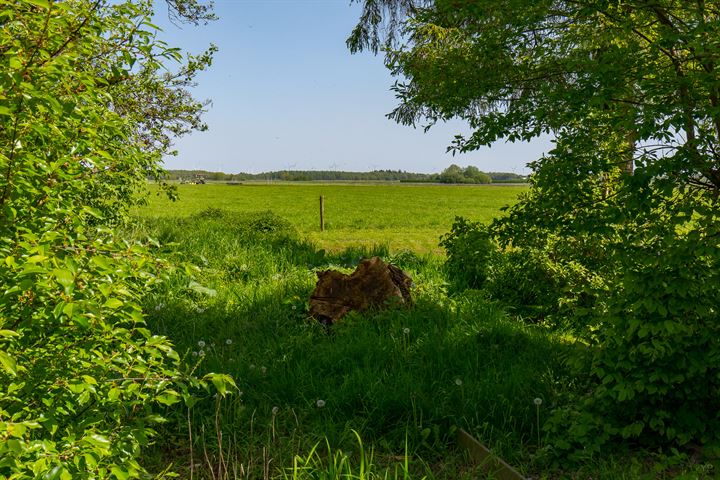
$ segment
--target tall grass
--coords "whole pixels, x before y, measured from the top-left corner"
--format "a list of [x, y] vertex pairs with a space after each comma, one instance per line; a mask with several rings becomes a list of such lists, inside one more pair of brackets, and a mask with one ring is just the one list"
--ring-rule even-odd
[[[145, 306], [153, 332], [170, 336], [190, 370], [228, 373], [234, 377], [240, 390], [224, 400], [208, 393], [191, 408], [166, 412], [173, 421], [163, 426], [153, 451], [145, 452], [145, 462], [160, 471], [170, 460], [182, 478], [223, 480], [236, 479], [453, 479], [488, 478], [453, 445], [457, 427], [467, 430], [524, 473], [540, 478], [712, 478], [716, 466], [709, 463], [696, 464], [683, 452], [669, 458], [652, 452], [587, 459], [585, 465], [545, 465], [543, 423], [555, 406], [582, 394], [563, 361], [574, 346], [571, 339], [514, 318], [473, 290], [449, 297], [441, 259], [432, 255], [392, 250], [386, 245], [362, 245], [336, 251], [321, 249], [296, 231], [291, 222], [271, 213], [242, 213], [207, 208], [190, 216], [139, 217], [128, 237], [151, 237], [159, 242], [159, 253], [181, 267], [169, 273], [163, 286], [147, 294]], [[350, 271], [362, 257], [378, 255], [404, 268], [415, 279], [414, 307], [349, 315], [329, 331], [307, 317], [307, 299], [315, 284], [317, 271], [332, 268]]]
[[[210, 371], [232, 374], [241, 390], [222, 402], [208, 395], [189, 412], [177, 413], [177, 423], [167, 427], [155, 454], [173, 457], [192, 455], [193, 478], [239, 478], [288, 477], [289, 468], [297, 468], [297, 478], [336, 478], [308, 475], [326, 465], [345, 469], [346, 478], [458, 478], [458, 464], [449, 453], [458, 426], [471, 431], [512, 464], [525, 465], [540, 436], [534, 398], [543, 398], [543, 406], [552, 405], [559, 393], [571, 385], [561, 361], [568, 347], [561, 338], [508, 317], [499, 307], [471, 292], [448, 298], [439, 258], [406, 251], [391, 255], [386, 247], [357, 248], [335, 253], [320, 250], [297, 234], [289, 223], [272, 214], [238, 214], [210, 208], [191, 217], [138, 220], [135, 235], [148, 235], [163, 244], [166, 254], [187, 267], [169, 278], [163, 288], [146, 297], [152, 330], [170, 337], [199, 373]], [[416, 282], [414, 307], [348, 315], [329, 332], [307, 316], [307, 300], [316, 280], [315, 272], [327, 268], [352, 269], [363, 256], [378, 255], [406, 269]], [[358, 449], [358, 437], [369, 443], [374, 453], [373, 476], [357, 477], [357, 470], [371, 458]], [[188, 423], [192, 433], [192, 444], [188, 444]]]

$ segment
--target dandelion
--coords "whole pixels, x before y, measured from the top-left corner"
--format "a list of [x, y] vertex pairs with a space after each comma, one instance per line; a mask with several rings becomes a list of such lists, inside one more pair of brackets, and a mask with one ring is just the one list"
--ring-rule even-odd
[[542, 403], [542, 399], [538, 397], [533, 400], [533, 402], [536, 407], [536, 416], [537, 436], [538, 446], [539, 448], [541, 444], [540, 429], [540, 415], [539, 410]]
[[204, 350], [200, 350], [198, 353], [198, 354], [200, 357], [204, 357], [205, 356], [205, 352]]
[[226, 344], [227, 345], [231, 345], [233, 343], [232, 339], [228, 338], [228, 340], [227, 338], [225, 342]]
[[326, 404], [326, 402], [324, 400], [320, 399], [318, 399], [316, 403], [317, 407], [319, 408], [323, 408]]
[[278, 411], [279, 413], [279, 408], [278, 406], [274, 406], [272, 409], [272, 413], [273, 415], [277, 415]]
[[454, 382], [457, 386], [461, 386], [463, 382], [462, 381], [460, 378], [456, 378]]
[[205, 347], [206, 343], [202, 340], [200, 340], [199, 342], [198, 340], [198, 345], [201, 349]]
[[266, 374], [267, 370], [268, 369], [264, 366], [263, 365], [260, 369], [260, 370], [263, 375]]
[[296, 308], [296, 305], [292, 305], [292, 310], [296, 310], [297, 306]]
[[156, 311], [159, 311], [163, 309], [164, 307], [164, 303], [159, 303], [154, 307]]
[[407, 327], [406, 326], [403, 330], [403, 332], [405, 335], [409, 335], [410, 331], [411, 330]]
[[249, 367], [252, 371], [253, 370], [256, 368], [256, 365], [254, 364], [250, 364]]
[[197, 351], [193, 351], [192, 354], [194, 356], [198, 356], [198, 352]]

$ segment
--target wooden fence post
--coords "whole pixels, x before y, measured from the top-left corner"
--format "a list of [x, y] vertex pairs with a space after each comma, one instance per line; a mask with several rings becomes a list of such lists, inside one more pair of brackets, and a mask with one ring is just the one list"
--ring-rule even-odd
[[321, 195], [319, 199], [320, 204], [320, 230], [324, 232], [324, 197]]

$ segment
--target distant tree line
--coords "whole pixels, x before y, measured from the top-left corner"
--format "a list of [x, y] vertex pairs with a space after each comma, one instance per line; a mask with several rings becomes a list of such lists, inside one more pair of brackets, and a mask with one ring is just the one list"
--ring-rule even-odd
[[442, 172], [429, 174], [408, 172], [400, 170], [376, 170], [369, 172], [360, 172], [313, 170], [302, 171], [296, 170], [286, 170], [254, 174], [248, 173], [240, 173], [230, 174], [222, 172], [213, 172], [202, 170], [167, 170], [165, 179], [173, 181], [194, 181], [198, 176], [210, 181], [240, 182], [245, 181], [391, 181], [414, 183], [484, 184], [495, 183], [523, 182], [527, 181], [527, 177], [513, 173], [503, 172], [492, 172], [486, 173], [473, 166], [463, 168], [453, 164]]

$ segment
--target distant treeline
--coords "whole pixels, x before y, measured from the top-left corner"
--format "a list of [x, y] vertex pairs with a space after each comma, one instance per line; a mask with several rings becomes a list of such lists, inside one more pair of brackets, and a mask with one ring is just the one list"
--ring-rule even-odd
[[230, 174], [222, 172], [213, 172], [202, 170], [167, 170], [165, 180], [193, 182], [200, 178], [209, 181], [240, 182], [245, 181], [387, 181], [429, 183], [494, 183], [525, 182], [527, 177], [513, 173], [501, 172], [491, 172], [485, 173], [472, 166], [464, 168], [452, 165], [441, 173], [435, 174], [416, 173], [399, 170], [376, 170], [369, 172], [328, 171], [318, 170], [310, 170], [306, 171], [286, 170], [254, 174], [248, 173], [238, 173]]

